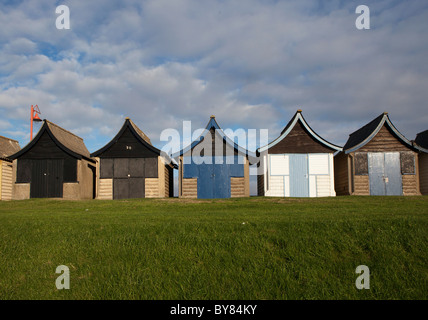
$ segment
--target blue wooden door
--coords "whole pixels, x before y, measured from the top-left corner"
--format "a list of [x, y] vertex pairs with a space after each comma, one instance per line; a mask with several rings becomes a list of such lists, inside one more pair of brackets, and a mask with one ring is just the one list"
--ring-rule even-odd
[[233, 161], [233, 163], [227, 162], [225, 158], [223, 161], [215, 161], [214, 156], [211, 164], [202, 163], [198, 164], [193, 163], [183, 165], [183, 178], [197, 178], [197, 196], [202, 199], [223, 198], [229, 198], [231, 195], [231, 177], [244, 177], [244, 165], [238, 163], [237, 156]]
[[219, 164], [213, 164], [214, 179], [212, 185], [214, 190], [213, 191], [213, 198], [229, 198], [231, 195], [231, 186], [229, 166], [231, 165]]
[[386, 195], [385, 183], [384, 178], [384, 153], [368, 153], [368, 167], [369, 175], [370, 195]]
[[399, 152], [390, 152], [386, 153], [368, 153], [369, 176], [370, 192], [371, 195], [402, 195], [402, 182], [400, 160], [400, 156]]
[[308, 165], [308, 161], [307, 154], [289, 154], [289, 173], [290, 197], [309, 197], [309, 182]]
[[215, 179], [214, 164], [207, 164], [203, 163], [201, 164], [196, 164], [198, 172], [197, 190], [198, 198], [207, 199], [214, 198], [214, 191]]
[[402, 178], [401, 173], [400, 156], [399, 152], [389, 152], [385, 154], [385, 183], [386, 195], [402, 195]]

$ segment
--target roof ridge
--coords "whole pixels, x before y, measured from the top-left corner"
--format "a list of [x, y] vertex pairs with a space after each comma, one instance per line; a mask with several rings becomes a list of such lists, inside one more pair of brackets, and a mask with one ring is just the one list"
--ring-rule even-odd
[[132, 121], [128, 116], [126, 119], [127, 120], [128, 120], [133, 127], [135, 131], [139, 134], [141, 133], [142, 135], [141, 139], [142, 138], [151, 145], [152, 145], [150, 138]]
[[10, 138], [0, 135], [0, 138], [3, 138], [14, 142], [18, 142], [19, 144], [19, 141], [14, 139]]
[[83, 141], [83, 138], [71, 132], [56, 124], [48, 120], [44, 119], [44, 121], [48, 124], [52, 125], [59, 129], [60, 129], [65, 132], [69, 134], [74, 136], [74, 137], [78, 138]]

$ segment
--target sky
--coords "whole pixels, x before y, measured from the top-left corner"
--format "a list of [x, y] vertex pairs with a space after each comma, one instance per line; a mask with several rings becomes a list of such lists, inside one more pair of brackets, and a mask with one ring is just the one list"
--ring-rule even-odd
[[[404, 1], [381, 0], [377, 1], [326, 1], [304, 0], [289, 1], [225, 0], [152, 0], [148, 1], [84, 0], [55, 1], [42, 0], [0, 1], [0, 135], [15, 139], [24, 147], [30, 141], [30, 106], [38, 104], [42, 119], [47, 119], [83, 138], [89, 151], [94, 152], [110, 141], [121, 127], [126, 117], [130, 117], [150, 138], [154, 146], [161, 148], [168, 142], [159, 140], [164, 129], [174, 129], [182, 133], [183, 121], [191, 121], [192, 129], [204, 128], [212, 114], [223, 129], [269, 129], [269, 141], [275, 139], [297, 110], [302, 109], [305, 118], [314, 131], [329, 142], [343, 146], [351, 133], [386, 111], [397, 129], [411, 141], [417, 133], [428, 129], [428, 2], [416, 0]], [[360, 4], [370, 8], [370, 29], [358, 30], [354, 22], [361, 15], [354, 11]], [[67, 5], [70, 12], [70, 29], [56, 29], [58, 5]], [[41, 127], [36, 122], [33, 134]]]

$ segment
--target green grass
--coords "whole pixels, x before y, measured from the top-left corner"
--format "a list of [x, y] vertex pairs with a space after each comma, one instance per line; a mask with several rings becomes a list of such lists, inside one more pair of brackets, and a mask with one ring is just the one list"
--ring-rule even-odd
[[[87, 201], [35, 200], [0, 202], [0, 299], [428, 299], [428, 196], [414, 197], [345, 197], [310, 199], [272, 199], [255, 197], [242, 199], [210, 200], [152, 199], [120, 201]], [[355, 270], [358, 265], [367, 265], [370, 269], [370, 290], [359, 290], [354, 286], [357, 275]], [[70, 267], [70, 290], [56, 290], [55, 281], [58, 276], [55, 271], [60, 264]]]

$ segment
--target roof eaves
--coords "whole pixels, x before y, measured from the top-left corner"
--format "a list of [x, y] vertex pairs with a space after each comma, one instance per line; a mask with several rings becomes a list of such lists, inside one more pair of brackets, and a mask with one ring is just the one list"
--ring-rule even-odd
[[291, 131], [294, 128], [298, 121], [302, 123], [305, 128], [311, 135], [314, 138], [322, 144], [334, 150], [338, 151], [342, 151], [344, 149], [341, 147], [333, 144], [327, 141], [322, 138], [316, 133], [312, 129], [308, 124], [304, 118], [300, 109], [294, 114], [294, 116], [283, 130], [280, 136], [267, 145], [259, 148], [257, 150], [258, 153], [263, 152], [274, 146], [284, 139]]

